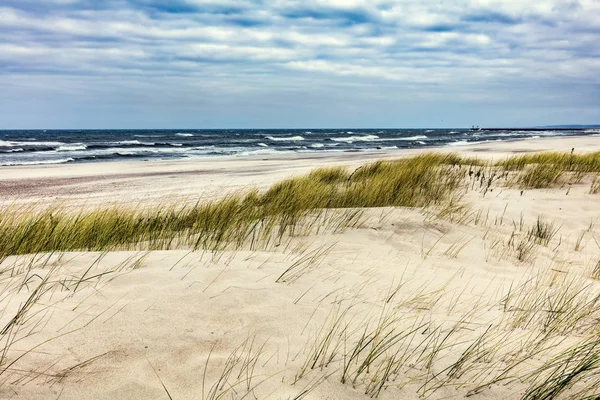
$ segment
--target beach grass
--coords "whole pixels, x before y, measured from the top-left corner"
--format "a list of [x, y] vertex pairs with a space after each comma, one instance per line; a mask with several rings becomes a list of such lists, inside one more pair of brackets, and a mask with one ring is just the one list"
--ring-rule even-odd
[[287, 232], [293, 233], [299, 223], [309, 214], [320, 213], [328, 209], [349, 209], [390, 206], [421, 207], [440, 203], [452, 196], [460, 186], [466, 174], [466, 169], [462, 165], [476, 163], [476, 160], [464, 159], [454, 155], [425, 154], [420, 156], [394, 161], [382, 161], [366, 165], [352, 172], [342, 167], [318, 169], [305, 176], [285, 180], [274, 185], [263, 193], [253, 190], [228, 196], [210, 203], [198, 203], [192, 206], [174, 205], [139, 210], [123, 206], [75, 213], [59, 208], [53, 208], [39, 211], [32, 207], [24, 209], [8, 208], [0, 211], [0, 258], [12, 255], [81, 250], [99, 251], [111, 249], [167, 249], [179, 247], [217, 249], [226, 246], [243, 246], [250, 241], [269, 241], [274, 233], [280, 238]]
[[[565, 182], [567, 175], [578, 183], [587, 174], [600, 172], [600, 152], [580, 155], [572, 153], [546, 153], [516, 156], [491, 164], [477, 159], [448, 154], [430, 153], [392, 161], [376, 161], [353, 170], [343, 167], [319, 168], [306, 175], [285, 180], [275, 184], [263, 192], [253, 190], [225, 196], [219, 200], [207, 203], [163, 205], [153, 208], [139, 208], [124, 206], [75, 212], [58, 207], [46, 209], [7, 207], [0, 211], [0, 258], [12, 255], [61, 251], [121, 249], [167, 249], [180, 247], [216, 249], [225, 246], [245, 246], [251, 239], [253, 243], [271, 241], [274, 235], [280, 238], [286, 233], [294, 234], [300, 221], [310, 214], [318, 214], [328, 209], [356, 209], [376, 207], [425, 207], [444, 204], [446, 213], [453, 219], [458, 211], [465, 217], [468, 210], [456, 199], [460, 188], [478, 183], [482, 191], [489, 191], [496, 181], [505, 177], [508, 185], [526, 189], [550, 188]], [[593, 180], [590, 192], [596, 193], [597, 180]]]
[[576, 154], [573, 148], [570, 153], [549, 152], [543, 153], [528, 154], [510, 157], [502, 161], [496, 163], [495, 165], [502, 168], [506, 171], [517, 172], [516, 177], [513, 181], [513, 184], [524, 189], [530, 189], [547, 188], [568, 182], [575, 183], [579, 183], [584, 176], [588, 174], [600, 172], [600, 152], [595, 152], [583, 154]]

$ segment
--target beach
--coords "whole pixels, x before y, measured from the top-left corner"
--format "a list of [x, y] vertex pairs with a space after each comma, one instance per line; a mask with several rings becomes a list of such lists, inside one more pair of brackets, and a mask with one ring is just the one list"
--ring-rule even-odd
[[549, 151], [570, 152], [573, 148], [579, 151], [594, 151], [600, 148], [597, 135], [580, 137], [531, 139], [523, 140], [480, 143], [449, 147], [360, 152], [256, 155], [240, 157], [201, 158], [190, 160], [162, 161], [139, 161], [4, 167], [0, 167], [0, 202], [6, 204], [17, 202], [35, 203], [41, 201], [53, 203], [66, 203], [72, 205], [96, 205], [125, 202], [159, 203], [176, 199], [182, 201], [214, 198], [249, 187], [265, 188], [279, 180], [306, 173], [319, 166], [345, 165], [351, 167], [357, 167], [367, 162], [380, 159], [390, 159], [434, 151], [447, 153], [452, 152], [467, 154], [485, 159], [496, 159], [526, 152]]
[[285, 179], [304, 177], [317, 168], [345, 167], [340, 193], [373, 161], [405, 159], [431, 153], [460, 156], [461, 160], [440, 164], [444, 175], [459, 177], [436, 204], [410, 206], [336, 207], [294, 220], [292, 229], [246, 235], [240, 243], [220, 242], [194, 246], [178, 237], [156, 243], [147, 236], [133, 245], [6, 255], [0, 266], [0, 350], [0, 398], [47, 399], [369, 399], [460, 399], [581, 398], [597, 394], [600, 368], [600, 345], [595, 338], [600, 330], [600, 233], [595, 169], [569, 170], [541, 189], [511, 178], [522, 172], [495, 164], [510, 157], [549, 152], [582, 155], [600, 150], [600, 136], [586, 136], [479, 143], [435, 148], [223, 157], [212, 159], [116, 162], [0, 167], [0, 205], [10, 212], [56, 209], [69, 214], [100, 209], [168, 209], [218, 201], [229, 196], [245, 196], [255, 188], [260, 195]]

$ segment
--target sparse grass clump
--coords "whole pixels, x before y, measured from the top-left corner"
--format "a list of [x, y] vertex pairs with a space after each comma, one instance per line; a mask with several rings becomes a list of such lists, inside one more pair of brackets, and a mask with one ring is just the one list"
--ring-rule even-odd
[[595, 175], [592, 181], [590, 188], [590, 194], [598, 194], [600, 191], [600, 174], [596, 174], [598, 175]]
[[552, 239], [556, 234], [561, 227], [555, 227], [554, 223], [547, 221], [541, 217], [538, 217], [536, 221], [532, 227], [529, 231], [529, 237], [533, 239], [536, 243], [545, 246], [547, 246]]

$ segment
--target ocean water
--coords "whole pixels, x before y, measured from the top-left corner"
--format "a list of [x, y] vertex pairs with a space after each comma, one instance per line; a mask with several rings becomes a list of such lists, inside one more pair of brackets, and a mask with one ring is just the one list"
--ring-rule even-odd
[[577, 130], [552, 130], [528, 131], [520, 130], [476, 131], [453, 129], [354, 129], [233, 130], [38, 130], [0, 130], [0, 166], [10, 166], [133, 160], [174, 159], [208, 157], [258, 155], [293, 153], [356, 152], [405, 148], [422, 148], [438, 146], [457, 146], [474, 143], [542, 137], [586, 135], [600, 135], [599, 129]]

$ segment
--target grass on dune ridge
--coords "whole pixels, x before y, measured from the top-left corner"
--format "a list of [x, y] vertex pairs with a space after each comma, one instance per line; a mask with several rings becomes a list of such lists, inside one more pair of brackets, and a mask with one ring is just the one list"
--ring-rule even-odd
[[[378, 161], [364, 165], [353, 171], [343, 167], [319, 168], [304, 176], [285, 180], [275, 184], [264, 192], [253, 190], [247, 193], [230, 195], [216, 201], [188, 206], [177, 205], [147, 209], [111, 208], [75, 213], [59, 208], [42, 210], [8, 208], [0, 211], [0, 259], [12, 255], [61, 251], [127, 249], [166, 249], [178, 247], [218, 249], [227, 246], [240, 247], [247, 244], [267, 241], [287, 233], [295, 233], [298, 224], [311, 214], [319, 214], [328, 209], [355, 209], [392, 206], [421, 207], [440, 204], [454, 198], [468, 176], [481, 179], [482, 185], [490, 186], [495, 178], [513, 174], [506, 184], [523, 188], [540, 188], [556, 186], [565, 174], [572, 174], [578, 183], [588, 173], [600, 173], [600, 152], [579, 155], [572, 153], [546, 153], [516, 156], [496, 163], [486, 163], [480, 160], [451, 154], [430, 153], [392, 161]], [[345, 218], [355, 221], [356, 214], [348, 213]], [[594, 180], [590, 192], [594, 192]]]
[[[503, 161], [496, 163], [496, 166], [501, 167], [508, 171], [516, 172], [514, 184], [519, 187], [526, 189], [546, 188], [558, 185], [564, 183], [564, 178], [567, 174], [570, 182], [578, 183], [588, 174], [593, 173], [600, 174], [600, 152], [594, 152], [583, 154], [575, 154], [574, 149], [569, 153], [549, 152], [523, 155], [510, 157]], [[592, 187], [591, 192], [595, 191]]]
[[452, 196], [467, 173], [461, 164], [478, 164], [477, 160], [462, 158], [454, 155], [426, 154], [420, 156], [394, 161], [381, 161], [363, 166], [353, 172], [341, 167], [317, 169], [305, 176], [289, 179], [276, 184], [261, 194], [256, 190], [243, 194], [231, 195], [211, 203], [188, 206], [139, 210], [122, 208], [113, 208], [74, 213], [59, 208], [40, 211], [7, 209], [0, 213], [0, 258], [13, 255], [62, 251], [92, 250], [96, 251], [122, 248], [165, 249], [183, 246], [198, 249], [202, 248], [217, 249], [232, 245], [239, 247], [250, 242], [268, 239], [274, 234], [280, 237], [286, 232], [292, 233], [298, 223], [309, 214], [328, 209], [352, 209], [389, 206], [421, 207], [438, 203]]

